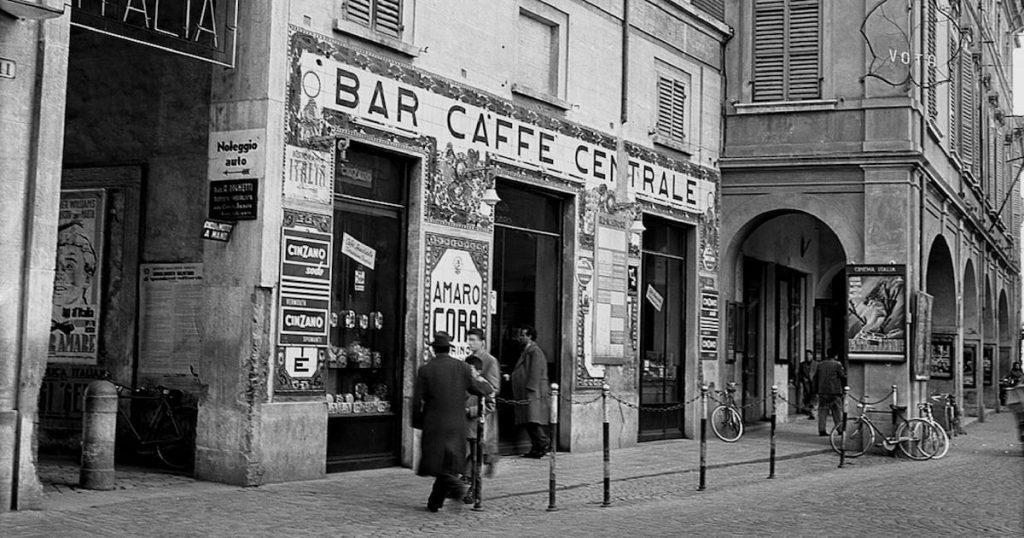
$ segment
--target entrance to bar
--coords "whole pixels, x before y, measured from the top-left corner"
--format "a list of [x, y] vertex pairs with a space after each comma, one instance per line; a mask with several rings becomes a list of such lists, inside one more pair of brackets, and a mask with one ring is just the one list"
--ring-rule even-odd
[[[687, 229], [663, 219], [645, 215], [642, 249], [641, 309], [640, 342], [642, 361], [639, 401], [641, 406], [667, 408], [684, 401], [685, 325], [686, 246]], [[638, 439], [644, 441], [683, 437], [683, 409], [674, 411], [640, 413]]]
[[[372, 148], [354, 145], [349, 149], [347, 165], [337, 167], [334, 221], [334, 272], [332, 276], [330, 351], [326, 382], [327, 393], [340, 405], [340, 411], [328, 416], [327, 473], [400, 464], [403, 352], [406, 231], [406, 189], [410, 163], [408, 159]], [[342, 252], [342, 243], [354, 240], [376, 251], [373, 267], [368, 267]]]
[[[502, 201], [496, 206], [494, 241], [493, 289], [497, 297], [496, 311], [491, 328], [490, 342], [503, 374], [511, 374], [523, 348], [516, 339], [519, 328], [528, 324], [536, 329], [538, 345], [547, 357], [549, 383], [560, 380], [561, 298], [562, 222], [565, 201], [555, 194], [498, 179], [495, 187]], [[499, 405], [499, 435], [500, 449], [503, 454], [521, 453], [529, 448], [529, 439], [515, 425], [513, 408], [507, 405]], [[499, 396], [508, 399], [513, 399], [510, 383], [503, 382]]]

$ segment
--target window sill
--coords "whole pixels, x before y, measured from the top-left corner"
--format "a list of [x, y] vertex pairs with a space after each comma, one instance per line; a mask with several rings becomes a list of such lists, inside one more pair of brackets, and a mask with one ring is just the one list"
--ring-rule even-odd
[[513, 83], [511, 87], [511, 93], [532, 99], [562, 110], [567, 112], [573, 106], [568, 102], [551, 95], [520, 84]]
[[386, 36], [362, 26], [343, 19], [335, 19], [333, 27], [334, 31], [387, 48], [404, 56], [411, 58], [419, 57], [420, 49], [399, 39]]
[[750, 103], [734, 103], [733, 105], [737, 114], [753, 114], [784, 113], [818, 111], [836, 110], [838, 101], [834, 99], [818, 99], [816, 100], [789, 101], [754, 102]]
[[657, 134], [653, 134], [651, 138], [654, 144], [668, 148], [683, 154], [688, 158], [692, 155], [693, 152], [691, 146], [687, 142]]

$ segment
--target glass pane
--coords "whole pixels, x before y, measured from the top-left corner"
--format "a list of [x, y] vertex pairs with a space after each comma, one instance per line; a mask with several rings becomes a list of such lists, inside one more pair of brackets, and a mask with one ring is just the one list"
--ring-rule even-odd
[[522, 189], [505, 182], [498, 181], [496, 186], [501, 202], [495, 207], [495, 215], [496, 223], [533, 230], [554, 233], [559, 233], [561, 228], [561, 203], [559, 199], [532, 191]]
[[347, 162], [338, 161], [335, 168], [335, 192], [369, 200], [398, 204], [404, 204], [406, 188], [406, 162], [387, 153], [368, 147], [354, 145], [347, 152]]
[[643, 250], [650, 252], [655, 252], [683, 257], [685, 257], [686, 229], [672, 224], [668, 221], [644, 214], [643, 222], [646, 229], [643, 235]]

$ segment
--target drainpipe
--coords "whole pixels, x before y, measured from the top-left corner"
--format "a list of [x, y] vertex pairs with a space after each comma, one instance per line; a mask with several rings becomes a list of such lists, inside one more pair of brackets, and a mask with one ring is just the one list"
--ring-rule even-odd
[[616, 176], [616, 197], [619, 203], [629, 202], [628, 187], [629, 176], [628, 153], [625, 146], [625, 126], [628, 120], [628, 90], [629, 78], [628, 73], [630, 9], [630, 0], [623, 0], [623, 13], [621, 31], [621, 55], [620, 120], [616, 144], [617, 164], [618, 168]]

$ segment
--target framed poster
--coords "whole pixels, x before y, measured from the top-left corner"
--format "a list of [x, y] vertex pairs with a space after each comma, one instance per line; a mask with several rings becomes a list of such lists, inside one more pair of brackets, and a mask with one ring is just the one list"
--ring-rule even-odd
[[996, 347], [993, 345], [986, 345], [983, 350], [982, 361], [982, 370], [983, 386], [993, 386], [993, 362], [995, 357]]
[[916, 295], [915, 309], [916, 315], [914, 329], [914, 338], [912, 360], [912, 372], [915, 380], [920, 381], [928, 380], [930, 371], [929, 354], [931, 347], [932, 321], [932, 311], [933, 297], [927, 293], [918, 291]]
[[485, 328], [488, 324], [489, 300], [487, 270], [489, 263], [489, 247], [488, 242], [428, 232], [425, 235], [426, 253], [424, 299], [424, 323], [422, 339], [426, 347], [436, 331], [446, 331], [451, 337], [451, 356], [462, 359], [471, 353], [467, 340], [468, 330], [475, 328]]
[[904, 361], [906, 357], [906, 300], [904, 287], [905, 265], [849, 265], [846, 272], [847, 289], [846, 328], [846, 345], [849, 360], [876, 361]]
[[963, 352], [964, 353], [963, 370], [963, 388], [976, 388], [977, 360], [977, 344], [965, 344]]
[[930, 379], [952, 379], [955, 350], [955, 339], [956, 335], [953, 333], [932, 333], [930, 340], [929, 373]]

